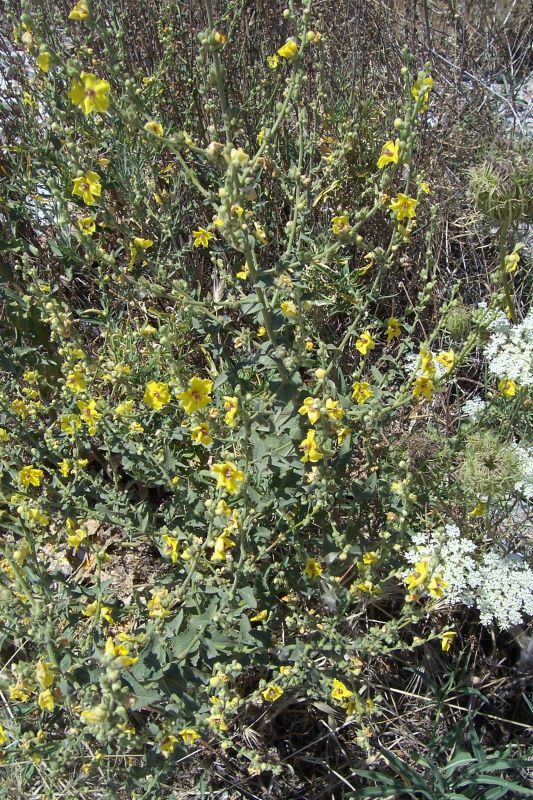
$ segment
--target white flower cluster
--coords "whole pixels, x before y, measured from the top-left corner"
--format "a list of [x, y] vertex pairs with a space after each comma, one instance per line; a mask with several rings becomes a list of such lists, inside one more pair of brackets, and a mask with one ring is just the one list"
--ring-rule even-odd
[[[421, 368], [421, 359], [419, 354], [415, 353], [409, 353], [405, 359], [405, 368], [412, 378], [415, 378], [423, 374]], [[434, 357], [431, 362], [434, 369], [434, 377], [437, 381], [444, 376], [447, 371], [445, 366], [443, 365]]]
[[444, 590], [444, 602], [451, 604], [461, 603], [478, 609], [481, 623], [486, 626], [493, 622], [503, 629], [522, 623], [524, 615], [533, 615], [533, 573], [518, 554], [506, 556], [494, 550], [480, 554], [476, 545], [470, 538], [464, 537], [456, 525], [447, 525], [443, 532], [433, 532], [428, 535], [422, 534], [413, 537], [414, 547], [405, 554], [406, 560], [411, 564], [424, 560], [428, 562], [430, 570], [440, 573], [447, 586]]
[[504, 314], [499, 315], [489, 327], [491, 333], [489, 341], [485, 348], [484, 354], [488, 364], [489, 371], [501, 379], [508, 378], [514, 380], [520, 386], [526, 387], [533, 386], [533, 311], [530, 311], [522, 323], [512, 326]]
[[529, 500], [533, 500], [533, 447], [525, 448], [519, 445], [513, 446], [519, 458], [520, 479], [515, 485], [515, 490], [520, 493]]
[[486, 402], [477, 396], [476, 396], [471, 399], [465, 401], [462, 407], [462, 413], [468, 417], [474, 422], [478, 421], [482, 414], [486, 406]]

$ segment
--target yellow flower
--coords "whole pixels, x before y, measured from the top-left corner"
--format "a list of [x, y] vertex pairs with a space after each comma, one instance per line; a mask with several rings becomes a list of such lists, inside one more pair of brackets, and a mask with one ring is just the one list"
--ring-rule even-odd
[[168, 534], [162, 534], [162, 540], [164, 544], [163, 551], [164, 555], [168, 556], [172, 563], [176, 563], [178, 559], [179, 555], [179, 540], [175, 537], [173, 537]]
[[420, 354], [420, 369], [423, 374], [431, 376], [435, 373], [435, 368], [433, 362], [433, 354], [429, 351], [425, 349], [421, 349]]
[[348, 231], [350, 227], [349, 217], [346, 215], [340, 215], [332, 217], [332, 231], [334, 235], [340, 235]]
[[422, 395], [428, 400], [430, 400], [433, 394], [434, 386], [432, 379], [427, 375], [421, 375], [415, 379], [415, 382], [413, 388], [413, 397], [418, 397]]
[[217, 488], [224, 489], [231, 494], [236, 494], [239, 489], [239, 485], [244, 479], [244, 473], [232, 462], [214, 463], [211, 468], [211, 472], [217, 477]]
[[54, 710], [55, 705], [54, 700], [52, 693], [49, 689], [47, 689], [40, 692], [38, 696], [38, 705], [41, 710], [46, 710], [50, 712]]
[[429, 186], [428, 182], [424, 181], [423, 180], [420, 184], [420, 188], [423, 193], [429, 195], [431, 192], [430, 186]]
[[282, 58], [289, 60], [294, 59], [298, 53], [299, 49], [297, 44], [294, 40], [290, 39], [277, 50], [277, 54]]
[[305, 348], [307, 352], [309, 352], [313, 351], [315, 346], [313, 341], [309, 338], [306, 338], [305, 343]]
[[372, 551], [367, 552], [363, 553], [362, 558], [363, 564], [367, 566], [371, 566], [378, 561], [378, 556], [376, 552]]
[[275, 54], [267, 56], [267, 63], [269, 68], [273, 70], [274, 70], [278, 67], [279, 61], [279, 56]]
[[19, 477], [23, 486], [27, 488], [31, 485], [37, 487], [39, 487], [44, 476], [43, 471], [32, 466], [24, 466], [19, 472]]
[[373, 350], [375, 347], [375, 343], [369, 331], [365, 330], [360, 336], [355, 345], [357, 350], [365, 357], [369, 350]]
[[401, 335], [401, 328], [398, 319], [394, 317], [390, 317], [387, 322], [387, 332], [386, 330], [387, 338], [387, 342], [390, 342], [392, 339]]
[[311, 424], [315, 425], [321, 415], [320, 406], [320, 400], [316, 398], [306, 397], [303, 402], [303, 405], [299, 408], [298, 413], [301, 415], [307, 415], [309, 420]]
[[88, 235], [93, 234], [96, 230], [96, 224], [95, 220], [92, 216], [89, 216], [78, 219], [76, 223], [79, 229], [83, 234]]
[[469, 513], [469, 516], [476, 517], [480, 517], [485, 515], [487, 509], [487, 505], [484, 501], [479, 501]]
[[64, 459], [59, 462], [58, 463], [58, 469], [61, 475], [66, 478], [70, 474], [71, 464], [70, 466], [70, 461], [68, 459]]
[[110, 624], [114, 622], [112, 615], [112, 608], [105, 605], [99, 605], [96, 600], [91, 603], [87, 605], [83, 612], [84, 616], [91, 618], [97, 617], [98, 619], [102, 618]]
[[307, 578], [312, 579], [319, 577], [323, 574], [323, 570], [318, 561], [313, 558], [307, 558], [304, 570], [304, 573]]
[[240, 271], [236, 273], [236, 277], [241, 280], [244, 280], [248, 279], [249, 275], [249, 266], [247, 262], [245, 262], [242, 267]]
[[71, 518], [67, 518], [66, 522], [67, 540], [69, 546], [76, 549], [86, 537], [87, 533], [82, 527], [78, 527], [77, 523]]
[[226, 551], [235, 546], [235, 542], [230, 538], [228, 529], [225, 529], [215, 540], [213, 553], [211, 557], [211, 561], [226, 561]]
[[400, 221], [407, 218], [411, 219], [415, 217], [416, 213], [417, 200], [399, 192], [389, 205], [390, 210], [395, 213], [397, 221]]
[[148, 615], [150, 618], [163, 619], [169, 616], [171, 612], [164, 604], [168, 597], [169, 593], [168, 589], [163, 588], [158, 590], [152, 590], [152, 596], [147, 603]]
[[178, 394], [178, 398], [183, 406], [185, 413], [189, 415], [205, 407], [211, 402], [211, 398], [210, 394], [213, 387], [213, 382], [208, 379], [202, 379], [198, 377], [193, 377], [189, 380], [188, 389]]
[[161, 752], [164, 757], [168, 757], [174, 750], [176, 745], [179, 741], [177, 737], [171, 734], [170, 734], [162, 741], [161, 746]]
[[89, 17], [89, 12], [88, 5], [86, 0], [79, 0], [74, 6], [71, 11], [68, 18], [75, 21], [82, 21]]
[[164, 135], [164, 130], [161, 124], [155, 120], [151, 120], [144, 125], [144, 129], [155, 135], [160, 137]]
[[88, 401], [77, 401], [77, 405], [82, 419], [88, 427], [89, 434], [93, 436], [96, 431], [96, 424], [101, 415], [102, 414], [96, 410], [96, 401], [92, 399]]
[[256, 221], [254, 221], [254, 230], [252, 233], [255, 239], [262, 245], [266, 245], [268, 241], [264, 230], [260, 224]]
[[425, 561], [420, 561], [415, 564], [415, 571], [404, 578], [404, 580], [410, 592], [413, 593], [413, 590], [421, 586], [426, 582], [428, 575], [428, 563]]
[[75, 394], [83, 392], [86, 387], [86, 376], [83, 367], [77, 367], [67, 375], [66, 382], [67, 388]]
[[99, 704], [90, 709], [85, 710], [80, 713], [80, 718], [88, 725], [97, 725], [101, 723], [106, 719], [108, 712], [106, 708]]
[[252, 617], [250, 618], [250, 622], [261, 622], [267, 619], [269, 613], [266, 609], [259, 612]]
[[281, 303], [280, 308], [283, 315], [289, 319], [295, 319], [297, 316], [297, 311], [295, 303], [292, 301], [286, 301]]
[[347, 686], [341, 681], [337, 679], [333, 679], [333, 687], [331, 691], [331, 696], [336, 700], [342, 700], [353, 696], [353, 692], [347, 688]]
[[339, 420], [343, 418], [344, 412], [340, 405], [340, 403], [330, 398], [327, 398], [325, 404], [326, 411], [326, 415], [331, 419], [335, 420]]
[[274, 702], [282, 696], [284, 692], [280, 686], [276, 684], [272, 684], [268, 686], [262, 691], [262, 695], [265, 700], [269, 702]]
[[19, 679], [16, 684], [9, 687], [9, 691], [10, 699], [22, 702], [26, 702], [30, 697], [33, 689], [28, 682], [23, 679]]
[[134, 400], [127, 400], [115, 406], [114, 412], [116, 415], [121, 416], [128, 415], [132, 413], [134, 409]]
[[346, 438], [351, 432], [350, 428], [344, 427], [337, 429], [337, 440], [339, 445], [343, 445], [342, 444]]
[[51, 687], [54, 682], [54, 674], [52, 670], [52, 664], [41, 659], [37, 663], [35, 669], [35, 678], [38, 684], [43, 690]]
[[77, 415], [65, 415], [61, 416], [60, 421], [60, 425], [61, 431], [70, 435], [73, 435], [78, 428], [82, 425]]
[[512, 273], [516, 271], [520, 260], [519, 252], [515, 251], [509, 255], [505, 256], [504, 262], [505, 264], [505, 271], [508, 273]]
[[72, 194], [82, 198], [86, 205], [93, 205], [95, 201], [95, 198], [100, 197], [102, 189], [99, 175], [93, 171], [88, 170], [85, 174], [78, 177], [73, 180], [73, 187]]
[[8, 740], [8, 738], [3, 727], [1, 723], [0, 724], [0, 746], [3, 746]]
[[453, 369], [455, 362], [455, 354], [453, 350], [447, 351], [441, 351], [435, 359], [440, 363], [446, 368], [447, 372], [449, 372]]
[[308, 462], [315, 463], [323, 459], [323, 455], [316, 447], [315, 441], [316, 431], [312, 429], [309, 430], [305, 439], [300, 443], [299, 448], [303, 453], [303, 457], [299, 460], [304, 463]]
[[209, 427], [207, 423], [203, 422], [191, 428], [191, 437], [193, 442], [201, 444], [206, 447], [212, 444], [213, 440], [210, 434]]
[[0, 428], [0, 441], [1, 443], [5, 443], [9, 441], [9, 436], [5, 428]]
[[399, 160], [399, 152], [400, 142], [398, 138], [394, 142], [391, 140], [387, 141], [382, 147], [381, 154], [377, 162], [377, 167], [380, 169], [391, 163], [397, 164]]
[[450, 650], [452, 644], [454, 639], [457, 635], [456, 631], [450, 630], [443, 632], [438, 636], [441, 640], [441, 647], [442, 651], [447, 652]]
[[234, 427], [235, 423], [235, 417], [238, 411], [239, 407], [239, 402], [237, 397], [233, 396], [224, 396], [223, 399], [224, 402], [223, 407], [226, 412], [225, 417], [225, 423], [230, 427]]
[[499, 381], [498, 386], [499, 391], [506, 397], [510, 397], [511, 398], [516, 396], [517, 385], [514, 380], [510, 379], [503, 379]]
[[265, 135], [265, 130], [266, 129], [262, 128], [261, 129], [258, 133], [256, 138], [257, 144], [261, 145], [263, 143]]
[[442, 598], [444, 595], [444, 589], [448, 588], [448, 583], [439, 575], [433, 575], [428, 585], [428, 589], [429, 593], [432, 597], [438, 598]]
[[201, 246], [207, 248], [211, 240], [214, 239], [214, 234], [211, 232], [201, 227], [197, 228], [199, 229], [193, 231], [194, 243], [194, 247], [198, 247]]
[[201, 737], [194, 729], [190, 728], [184, 728], [177, 732], [181, 737], [185, 745], [189, 746], [195, 744], [193, 743]]
[[105, 650], [105, 655], [108, 657], [113, 659], [116, 666], [122, 668], [126, 668], [134, 664], [138, 661], [138, 657], [131, 657], [126, 646], [124, 645], [116, 645], [113, 641], [112, 637], [108, 637], [106, 641]]
[[154, 410], [160, 410], [170, 402], [170, 394], [168, 384], [163, 382], [153, 381], [149, 381], [146, 385], [145, 392], [143, 398], [143, 402]]
[[18, 398], [11, 402], [10, 407], [11, 410], [23, 419], [26, 419], [29, 415], [29, 410], [27, 404], [22, 399]]
[[411, 94], [417, 103], [421, 94], [423, 98], [420, 108], [421, 113], [427, 109], [429, 101], [429, 93], [433, 86], [433, 80], [431, 76], [420, 78], [416, 81], [411, 89]]
[[146, 239], [139, 237], [135, 237], [133, 240], [133, 248], [140, 250], [145, 250], [153, 246], [154, 242], [150, 239]]
[[49, 52], [44, 52], [39, 54], [36, 59], [36, 62], [40, 70], [46, 74], [49, 70], [51, 57]]
[[80, 80], [74, 78], [68, 96], [72, 103], [82, 109], [86, 116], [95, 111], [102, 113], [107, 110], [109, 103], [109, 99], [108, 94], [110, 90], [110, 85], [108, 81], [99, 78], [95, 75], [91, 73], [82, 72], [80, 76]]

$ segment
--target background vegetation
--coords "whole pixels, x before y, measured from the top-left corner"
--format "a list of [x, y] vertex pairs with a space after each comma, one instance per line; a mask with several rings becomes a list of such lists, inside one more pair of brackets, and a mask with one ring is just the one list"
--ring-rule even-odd
[[495, 798], [531, 796], [531, 554], [533, 326], [530, 302], [531, 152], [527, 103], [531, 96], [530, 13], [526, 2], [315, 1], [43, 2], [7, 3], [2, 22], [0, 129], [1, 366], [0, 419], [0, 619], [1, 798], [350, 798]]

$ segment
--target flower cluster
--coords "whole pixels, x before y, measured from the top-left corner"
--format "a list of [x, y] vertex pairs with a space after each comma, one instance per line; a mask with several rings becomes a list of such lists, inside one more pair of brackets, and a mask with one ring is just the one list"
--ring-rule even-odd
[[443, 581], [443, 603], [448, 604], [460, 603], [479, 610], [481, 624], [488, 625], [494, 622], [500, 627], [506, 629], [523, 621], [524, 617], [533, 613], [533, 571], [529, 569], [520, 554], [505, 555], [496, 550], [481, 551], [472, 539], [463, 535], [456, 525], [446, 525], [444, 530], [413, 536], [413, 548], [405, 553], [406, 561], [411, 564], [428, 563], [432, 570], [441, 572]]
[[490, 325], [490, 337], [484, 351], [490, 372], [502, 380], [514, 381], [520, 387], [533, 387], [533, 312], [530, 311], [521, 324], [513, 325], [503, 313]]

